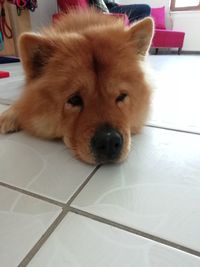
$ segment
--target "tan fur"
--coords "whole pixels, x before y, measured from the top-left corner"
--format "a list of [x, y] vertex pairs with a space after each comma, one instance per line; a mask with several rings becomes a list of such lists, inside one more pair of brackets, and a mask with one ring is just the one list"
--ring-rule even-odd
[[[54, 26], [45, 30], [40, 34], [25, 34], [21, 36], [20, 43], [21, 58], [26, 75], [26, 83], [23, 93], [18, 101], [0, 116], [0, 132], [4, 133], [23, 129], [36, 136], [44, 138], [63, 138], [65, 144], [71, 148], [77, 157], [88, 163], [96, 163], [90, 148], [90, 141], [98, 126], [104, 123], [108, 123], [120, 131], [124, 139], [123, 150], [119, 161], [126, 159], [130, 146], [130, 134], [140, 132], [147, 115], [150, 96], [150, 87], [146, 79], [145, 73], [141, 64], [144, 60], [150, 44], [153, 32], [153, 25], [152, 20], [148, 18], [128, 28], [124, 26], [123, 22], [112, 16], [97, 13], [92, 10], [85, 11], [72, 12]], [[84, 102], [84, 107], [81, 111], [78, 107], [73, 107], [65, 103], [74, 92], [79, 92]], [[126, 92], [129, 96], [122, 102], [116, 104], [116, 99], [121, 92]]]

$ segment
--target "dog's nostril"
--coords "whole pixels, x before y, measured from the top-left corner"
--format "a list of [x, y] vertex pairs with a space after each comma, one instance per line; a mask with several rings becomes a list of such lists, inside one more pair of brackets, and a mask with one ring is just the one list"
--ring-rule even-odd
[[106, 146], [104, 145], [100, 145], [100, 146], [96, 148], [100, 150], [105, 150], [106, 148]]
[[108, 161], [117, 159], [119, 157], [122, 147], [123, 143], [123, 139], [121, 134], [117, 131], [111, 127], [107, 128], [100, 128], [96, 133], [92, 139], [91, 142], [92, 149], [98, 161]]
[[116, 142], [115, 147], [118, 148], [120, 144], [118, 142], [117, 144]]

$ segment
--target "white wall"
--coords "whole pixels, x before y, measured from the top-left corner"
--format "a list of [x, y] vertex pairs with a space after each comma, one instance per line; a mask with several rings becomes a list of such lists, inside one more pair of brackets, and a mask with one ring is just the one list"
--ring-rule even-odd
[[176, 13], [172, 13], [173, 25], [173, 29], [183, 31], [185, 32], [185, 38], [184, 43], [183, 50], [188, 51], [200, 51], [200, 29], [199, 31], [200, 25], [200, 12], [178, 12]]
[[57, 12], [57, 1], [55, 0], [38, 0], [38, 8], [34, 11], [36, 12], [30, 12], [31, 22], [31, 24], [33, 31], [36, 31], [40, 29], [41, 27], [46, 26], [51, 23], [52, 19], [52, 14]]

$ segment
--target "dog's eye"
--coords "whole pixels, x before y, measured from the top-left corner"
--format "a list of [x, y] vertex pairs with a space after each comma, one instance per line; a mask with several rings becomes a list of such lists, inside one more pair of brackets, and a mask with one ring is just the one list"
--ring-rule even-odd
[[83, 101], [80, 95], [74, 95], [68, 99], [67, 103], [68, 103], [75, 107], [75, 106], [79, 106], [82, 107], [83, 105]]
[[127, 94], [126, 93], [122, 93], [116, 98], [116, 102], [120, 102], [124, 101], [124, 100], [127, 96]]

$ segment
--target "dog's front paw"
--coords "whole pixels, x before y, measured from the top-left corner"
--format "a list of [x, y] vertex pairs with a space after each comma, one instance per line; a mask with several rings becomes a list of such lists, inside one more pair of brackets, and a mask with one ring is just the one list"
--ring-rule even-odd
[[0, 116], [0, 133], [4, 134], [14, 132], [19, 130], [19, 124], [17, 119], [17, 115], [15, 111], [11, 106], [9, 109], [3, 112]]

